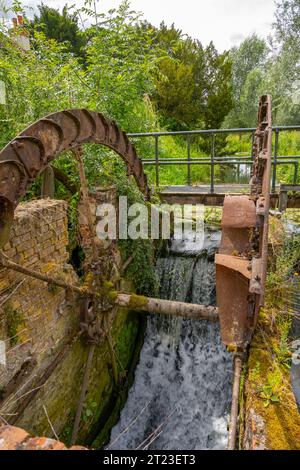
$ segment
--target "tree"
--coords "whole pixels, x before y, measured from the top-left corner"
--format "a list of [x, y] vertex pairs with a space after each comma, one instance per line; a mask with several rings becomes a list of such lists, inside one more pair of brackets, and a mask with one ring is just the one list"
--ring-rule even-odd
[[212, 43], [205, 50], [199, 41], [183, 35], [180, 30], [175, 29], [173, 24], [169, 29], [162, 23], [156, 33], [156, 40], [160, 48], [167, 57], [158, 62], [158, 73], [155, 80], [156, 88], [153, 98], [162, 117], [163, 124], [173, 130], [197, 127], [219, 127], [232, 105], [231, 94], [231, 62], [228, 54], [219, 54]]
[[257, 110], [256, 109], [258, 100], [263, 88], [263, 71], [266, 67], [269, 49], [265, 41], [254, 34], [244, 40], [238, 48], [231, 51], [232, 64], [232, 71], [233, 103], [233, 109], [226, 118], [224, 124], [225, 127], [251, 127], [256, 121]]
[[209, 46], [205, 50], [205, 71], [203, 97], [204, 103], [204, 122], [207, 129], [220, 127], [224, 119], [231, 109], [232, 107], [232, 86], [231, 82], [232, 64], [229, 53], [225, 52], [220, 55], [211, 41]]
[[54, 39], [58, 42], [64, 43], [68, 43], [69, 50], [78, 56], [82, 56], [84, 47], [87, 41], [85, 36], [78, 26], [79, 17], [77, 12], [71, 12], [67, 5], [64, 6], [61, 13], [56, 9], [41, 3], [38, 7], [39, 11], [39, 15], [35, 15], [32, 24], [32, 28], [44, 33], [48, 39]]
[[274, 22], [273, 27], [275, 32], [275, 36], [277, 40], [280, 44], [284, 44], [288, 41], [292, 41], [295, 43], [295, 47], [299, 48], [300, 42], [300, 0], [280, 0], [276, 5], [275, 17], [276, 21]]
[[99, 16], [97, 23], [93, 25], [87, 33], [91, 38], [86, 49], [87, 58], [86, 63], [87, 72], [86, 77], [87, 86], [86, 90], [87, 98], [92, 109], [97, 108], [114, 119], [128, 131], [146, 130], [140, 127], [143, 125], [139, 115], [138, 119], [134, 119], [137, 106], [140, 110], [143, 105], [147, 106], [147, 96], [152, 92], [154, 87], [152, 77], [156, 67], [157, 53], [151, 30], [144, 30], [141, 26], [140, 15], [130, 10], [129, 4], [125, 0], [117, 10], [111, 10], [107, 17]]
[[199, 114], [197, 107], [197, 103], [192, 99], [195, 93], [195, 86], [192, 65], [187, 65], [179, 61], [169, 58], [164, 58], [159, 65], [159, 73], [156, 78], [156, 88], [153, 96], [157, 107], [161, 115], [162, 119], [164, 125], [173, 130], [186, 128], [192, 126]]
[[275, 15], [276, 20], [273, 25], [277, 48], [274, 48], [272, 60], [270, 60], [268, 76], [266, 76], [265, 85], [273, 96], [273, 108], [277, 124], [300, 124], [300, 20], [300, 0], [282, 0], [277, 3]]
[[233, 51], [232, 81], [233, 85], [233, 94], [235, 103], [238, 103], [243, 91], [243, 87], [247, 79], [248, 74], [254, 70], [263, 67], [266, 61], [268, 50], [265, 40], [259, 38], [257, 35], [253, 34], [253, 35], [245, 39], [241, 44], [239, 48]]

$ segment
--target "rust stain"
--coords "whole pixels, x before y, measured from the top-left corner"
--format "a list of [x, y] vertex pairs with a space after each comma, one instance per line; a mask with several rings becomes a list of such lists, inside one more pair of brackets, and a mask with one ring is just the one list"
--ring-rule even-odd
[[267, 269], [268, 227], [270, 196], [271, 153], [272, 145], [271, 110], [271, 98], [267, 95], [260, 98], [258, 117], [258, 125], [255, 135], [253, 146], [253, 153], [254, 157], [251, 181], [251, 196], [225, 196], [222, 220], [222, 235], [219, 253], [215, 258], [216, 270], [217, 303], [219, 312], [222, 339], [225, 344], [236, 350], [244, 350], [251, 340], [255, 328], [260, 307], [264, 305], [264, 294]]

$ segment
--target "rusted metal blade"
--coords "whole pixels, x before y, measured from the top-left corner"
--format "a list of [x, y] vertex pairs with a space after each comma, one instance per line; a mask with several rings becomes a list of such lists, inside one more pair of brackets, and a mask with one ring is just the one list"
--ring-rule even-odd
[[216, 271], [217, 305], [218, 305], [222, 339], [224, 343], [234, 350], [243, 350], [251, 340], [256, 324], [259, 310], [264, 302], [264, 293], [267, 270], [268, 226], [268, 219], [270, 200], [270, 183], [272, 140], [271, 117], [271, 101], [269, 96], [263, 96], [259, 102], [258, 123], [253, 145], [253, 152], [254, 158], [251, 181], [251, 195], [235, 196], [225, 196], [222, 220], [222, 235], [219, 253], [215, 257]]

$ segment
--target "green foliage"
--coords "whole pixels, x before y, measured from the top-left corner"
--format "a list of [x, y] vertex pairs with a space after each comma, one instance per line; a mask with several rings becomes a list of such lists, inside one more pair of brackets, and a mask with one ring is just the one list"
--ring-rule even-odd
[[269, 45], [263, 40], [254, 35], [245, 39], [238, 49], [232, 50], [232, 59], [233, 63], [232, 72], [234, 103], [233, 109], [225, 119], [224, 127], [252, 127], [256, 122], [256, 109], [254, 105], [262, 93], [269, 93], [272, 97], [273, 122], [279, 125], [296, 125], [300, 123], [300, 87], [299, 83], [300, 35], [300, 5], [299, 0], [282, 0], [277, 3], [275, 15], [276, 20], [273, 25], [273, 35], [269, 37]]
[[289, 298], [293, 291], [293, 287], [290, 282], [290, 277], [299, 264], [300, 254], [300, 237], [295, 235], [294, 237], [285, 239], [282, 253], [276, 257], [276, 269], [269, 272], [267, 279], [267, 303], [270, 308], [274, 307], [285, 306]]
[[33, 31], [31, 41], [32, 46], [30, 51], [24, 51], [18, 47], [9, 31], [1, 23], [0, 78], [6, 85], [7, 105], [0, 105], [0, 123], [1, 127], [0, 142], [1, 147], [30, 123], [51, 112], [63, 109], [82, 107], [102, 112], [115, 120], [128, 131], [145, 131], [154, 127], [155, 117], [147, 96], [152, 90], [151, 70], [155, 67], [156, 57], [150, 33], [143, 34], [136, 26], [140, 20], [130, 10], [126, 1], [118, 10], [112, 10], [99, 26], [92, 26], [87, 33], [92, 37], [84, 49], [86, 60], [84, 67], [69, 49], [69, 43], [49, 39], [43, 32]]
[[64, 46], [59, 44], [55, 41], [47, 41], [43, 33], [35, 33], [33, 41], [35, 47], [26, 52], [16, 46], [12, 37], [4, 36], [2, 40], [2, 46], [0, 50], [0, 78], [6, 85], [6, 104], [0, 107], [0, 121], [1, 125], [0, 142], [1, 147], [28, 125], [48, 113], [60, 109], [73, 107], [80, 99], [79, 80], [72, 72], [77, 66], [76, 59], [67, 52]]
[[281, 0], [277, 2], [277, 8], [275, 14], [275, 18], [274, 27], [277, 41], [280, 43], [284, 43], [288, 41], [292, 40], [299, 44], [300, 44], [300, 38], [299, 34], [300, 28], [300, 0]]
[[257, 384], [260, 377], [261, 369], [260, 363], [258, 360], [255, 365], [249, 372], [249, 380], [252, 381]]
[[42, 3], [38, 5], [39, 15], [34, 15], [34, 19], [30, 24], [32, 30], [43, 32], [48, 39], [53, 39], [61, 43], [68, 43], [69, 50], [79, 57], [83, 53], [82, 49], [86, 46], [87, 40], [83, 33], [81, 31], [78, 23], [79, 21], [78, 12], [71, 12], [69, 7], [66, 4], [62, 9], [62, 14], [58, 10]]
[[97, 411], [97, 408], [98, 404], [94, 401], [89, 400], [88, 402], [84, 404], [84, 408], [82, 414], [82, 419], [85, 424], [90, 423], [93, 419], [94, 416]]
[[282, 375], [279, 369], [276, 368], [273, 372], [268, 373], [266, 382], [263, 386], [259, 387], [259, 396], [263, 401], [266, 408], [272, 403], [273, 404], [279, 403], [281, 399], [282, 379]]
[[257, 116], [257, 105], [259, 97], [262, 91], [263, 71], [265, 66], [268, 50], [266, 42], [254, 35], [244, 40], [238, 48], [231, 51], [231, 58], [233, 63], [232, 70], [232, 75], [233, 97], [234, 105], [232, 110], [226, 118], [224, 125], [226, 127], [249, 127], [256, 126]]
[[109, 14], [100, 25], [92, 27], [92, 38], [87, 48], [87, 72], [86, 77], [88, 102], [91, 108], [101, 109], [106, 115], [113, 118], [128, 131], [138, 131], [143, 129], [134, 115], [134, 110], [137, 104], [147, 103], [143, 100], [144, 94], [152, 91], [151, 73], [155, 66], [157, 56], [151, 32], [141, 30], [138, 26], [140, 22], [140, 16], [134, 12], [130, 11], [129, 4], [125, 0], [118, 10], [111, 10]]
[[287, 323], [286, 332], [282, 333], [280, 340], [279, 346], [274, 348], [275, 353], [277, 357], [278, 362], [285, 368], [290, 369], [292, 361], [292, 355], [288, 339], [288, 335], [290, 330], [290, 325], [288, 324]]
[[246, 80], [249, 74], [254, 70], [259, 69], [264, 66], [268, 50], [266, 42], [258, 37], [258, 36], [254, 34], [243, 41], [238, 49], [233, 50], [233, 91], [235, 103], [238, 103], [241, 97]]
[[168, 29], [163, 22], [157, 32], [157, 42], [165, 54], [158, 64], [158, 70], [155, 81], [156, 89], [153, 98], [162, 117], [162, 122], [170, 129], [175, 130], [194, 127], [218, 128], [232, 106], [231, 87], [231, 63], [228, 53], [219, 54], [212, 43], [205, 49], [200, 42], [189, 37], [184, 37], [181, 31], [175, 29], [174, 24]]
[[[133, 240], [129, 238], [125, 240], [119, 240], [118, 244], [121, 251], [123, 262], [124, 262], [133, 255], [133, 259], [126, 271], [126, 277], [132, 280], [138, 294], [142, 294], [151, 296], [157, 294], [158, 282], [154, 269], [155, 263], [155, 256], [153, 244], [151, 239], [144, 240], [142, 239]], [[128, 207], [129, 206], [137, 202], [144, 203], [143, 197], [134, 184], [127, 178], [123, 170], [119, 174], [115, 171], [110, 174], [106, 173], [106, 181], [112, 183], [116, 186], [118, 194], [127, 196]]]

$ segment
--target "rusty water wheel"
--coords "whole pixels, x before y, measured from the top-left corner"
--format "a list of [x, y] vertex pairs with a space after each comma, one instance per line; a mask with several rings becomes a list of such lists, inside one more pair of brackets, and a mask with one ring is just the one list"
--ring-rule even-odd
[[48, 115], [30, 126], [13, 139], [0, 153], [0, 179], [1, 183], [0, 192], [0, 250], [5, 245], [9, 236], [9, 229], [12, 223], [14, 211], [18, 203], [34, 180], [46, 169], [50, 162], [67, 150], [73, 150], [87, 143], [99, 144], [109, 148], [117, 153], [127, 165], [128, 171], [134, 178], [138, 187], [148, 201], [150, 197], [150, 192], [141, 161], [138, 157], [135, 148], [126, 135], [116, 124], [99, 113], [82, 109], [72, 109]]

